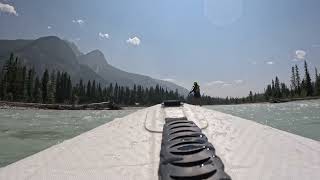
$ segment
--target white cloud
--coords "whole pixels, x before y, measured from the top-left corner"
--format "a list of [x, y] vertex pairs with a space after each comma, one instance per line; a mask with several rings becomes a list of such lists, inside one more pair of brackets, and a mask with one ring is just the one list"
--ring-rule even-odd
[[306, 55], [307, 53], [303, 50], [296, 50], [295, 53], [295, 57], [294, 61], [305, 60], [306, 59]]
[[226, 83], [224, 81], [216, 80], [218, 81], [213, 81], [206, 83], [207, 86], [220, 85]]
[[238, 79], [239, 80], [235, 80], [232, 82], [227, 82], [219, 80], [215, 81], [208, 82], [204, 85], [207, 87], [228, 87], [234, 85], [239, 85], [244, 83], [244, 80]]
[[99, 37], [105, 39], [103, 38], [108, 39], [109, 39], [109, 34], [105, 33], [99, 32]]
[[47, 26], [47, 29], [52, 29], [52, 26]]
[[269, 65], [274, 65], [274, 62], [272, 61], [267, 61], [266, 64]]
[[257, 65], [257, 62], [256, 61], [252, 61], [251, 64], [253, 65]]
[[85, 21], [81, 19], [76, 19], [78, 20], [72, 20], [72, 22], [77, 24], [82, 25], [86, 22]]
[[14, 6], [7, 4], [1, 3], [0, 1], [0, 12], [2, 12], [12, 14], [16, 16], [18, 16], [18, 13], [16, 11]]
[[235, 80], [235, 82], [234, 80], [235, 84], [241, 84], [245, 82], [242, 80]]
[[134, 37], [132, 38], [128, 38], [130, 39], [126, 40], [127, 43], [135, 46], [139, 46], [141, 42], [141, 41], [138, 37]]
[[233, 85], [229, 83], [225, 83], [221, 86], [226, 87], [232, 86]]

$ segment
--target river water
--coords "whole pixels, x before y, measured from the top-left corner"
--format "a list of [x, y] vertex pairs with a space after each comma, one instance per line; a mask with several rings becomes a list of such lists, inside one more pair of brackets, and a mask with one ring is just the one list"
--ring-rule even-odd
[[[118, 117], [122, 117], [136, 111], [138, 109], [132, 109], [116, 111], [67, 111], [45, 110], [34, 110], [4, 109], [0, 109], [0, 167], [4, 166], [35, 153], [94, 128]], [[306, 137], [320, 141], [320, 100], [311, 100], [309, 101], [301, 101], [278, 104], [253, 104], [237, 105], [215, 106], [204, 106], [207, 108], [230, 114], [255, 121], [259, 123]]]
[[112, 120], [116, 118], [125, 116], [136, 111], [138, 109], [131, 109], [115, 111], [106, 110], [98, 111], [91, 110], [81, 111], [61, 111], [53, 110], [19, 109], [0, 109], [0, 167], [2, 167], [16, 161], [54, 145], [71, 138], [96, 127]]
[[255, 104], [233, 105], [206, 106], [206, 108], [215, 110], [236, 116], [255, 121], [259, 123], [273, 127], [279, 129], [302, 136], [316, 140], [320, 142], [320, 100], [310, 100], [306, 101], [298, 101], [286, 103], [274, 104], [264, 103], [266, 104]]

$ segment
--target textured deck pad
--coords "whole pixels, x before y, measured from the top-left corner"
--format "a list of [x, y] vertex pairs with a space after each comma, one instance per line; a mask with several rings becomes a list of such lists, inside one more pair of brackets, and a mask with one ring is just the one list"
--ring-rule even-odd
[[214, 147], [210, 142], [209, 144], [207, 137], [201, 133], [201, 129], [191, 121], [189, 121], [185, 118], [166, 118], [166, 124], [164, 125], [162, 137], [162, 143], [160, 155], [159, 176], [159, 180], [191, 179], [196, 180], [206, 179], [211, 180], [232, 180], [224, 171], [224, 166], [220, 158], [216, 156]]

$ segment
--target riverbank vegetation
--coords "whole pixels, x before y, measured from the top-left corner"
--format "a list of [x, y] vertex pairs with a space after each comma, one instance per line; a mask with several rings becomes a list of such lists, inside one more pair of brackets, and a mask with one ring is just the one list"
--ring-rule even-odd
[[301, 78], [300, 72], [298, 66], [296, 65], [292, 67], [291, 72], [291, 82], [289, 86], [284, 83], [280, 82], [279, 78], [277, 76], [274, 81], [273, 79], [272, 82], [267, 87], [264, 94], [266, 100], [271, 100], [271, 101], [279, 99], [289, 100], [302, 99], [304, 98], [309, 99], [312, 97], [318, 97], [320, 94], [320, 77], [318, 73], [317, 68], [315, 68], [315, 76], [314, 81], [313, 81], [309, 72], [308, 65], [306, 61], [304, 61], [304, 67], [303, 78]]
[[299, 100], [303, 100], [318, 99], [320, 95], [320, 75], [318, 72], [317, 68], [315, 68], [315, 73], [314, 80], [312, 80], [309, 70], [308, 66], [307, 61], [304, 61], [304, 68], [303, 75], [301, 75], [298, 65], [294, 65], [291, 69], [291, 77], [290, 86], [280, 80], [277, 76], [272, 80], [270, 84], [268, 84], [263, 93], [254, 93], [250, 91], [248, 97], [236, 98], [229, 97], [225, 98], [213, 98], [209, 96], [203, 96], [203, 104], [208, 104], [212, 105], [217, 104], [234, 104], [251, 103], [270, 102], [275, 103], [292, 101]]
[[184, 99], [178, 93], [177, 91], [170, 91], [159, 86], [147, 88], [137, 85], [132, 88], [121, 86], [117, 84], [109, 84], [108, 86], [104, 86], [94, 80], [86, 82], [81, 80], [77, 83], [74, 84], [70, 76], [67, 72], [54, 71], [50, 72], [46, 69], [42, 75], [38, 75], [33, 69], [21, 63], [12, 53], [10, 57], [3, 66], [0, 76], [0, 99], [4, 101], [25, 102], [32, 103], [55, 104], [53, 103], [62, 104], [83, 104], [109, 101], [121, 105], [151, 105], [160, 103], [165, 99]]
[[[34, 69], [23, 64], [18, 58], [11, 54], [10, 58], [4, 64], [0, 73], [0, 100], [4, 101], [30, 103], [55, 104], [86, 104], [102, 102], [110, 102], [121, 105], [128, 106], [136, 105], [147, 106], [161, 103], [163, 100], [172, 99], [178, 99], [192, 104], [192, 96], [187, 96], [186, 98], [179, 94], [177, 90], [175, 91], [168, 90], [158, 85], [155, 87], [143, 87], [139, 85], [135, 85], [132, 87], [119, 86], [118, 84], [110, 84], [106, 86], [102, 85], [94, 80], [86, 82], [79, 80], [76, 84], [67, 72], [54, 71], [50, 72], [46, 70], [40, 75], [36, 73]], [[320, 75], [315, 68], [315, 79], [313, 82], [310, 74], [306, 60], [304, 63], [304, 75], [300, 76], [300, 71], [297, 65], [292, 67], [291, 81], [289, 86], [283, 82], [277, 77], [266, 87], [263, 93], [254, 93], [250, 91], [248, 97], [232, 97], [222, 98], [203, 95], [201, 100], [203, 105], [230, 104], [256, 103], [261, 102], [285, 102], [295, 100], [312, 99], [320, 97]]]

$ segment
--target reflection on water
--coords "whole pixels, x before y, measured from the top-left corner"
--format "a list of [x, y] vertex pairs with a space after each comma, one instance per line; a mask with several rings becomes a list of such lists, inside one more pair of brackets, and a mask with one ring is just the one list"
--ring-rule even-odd
[[320, 141], [320, 100], [311, 100], [309, 101], [299, 101], [286, 103], [274, 104], [256, 104], [234, 105], [212, 106], [205, 106], [207, 108], [230, 114], [255, 121], [259, 123], [263, 124], [279, 129], [299, 135]]
[[115, 118], [122, 117], [135, 111], [138, 109], [134, 109], [115, 111], [110, 111], [106, 110], [100, 111], [66, 111], [44, 110], [30, 110], [0, 109], [0, 167], [4, 166], [56, 144], [80, 134], [112, 120]]

